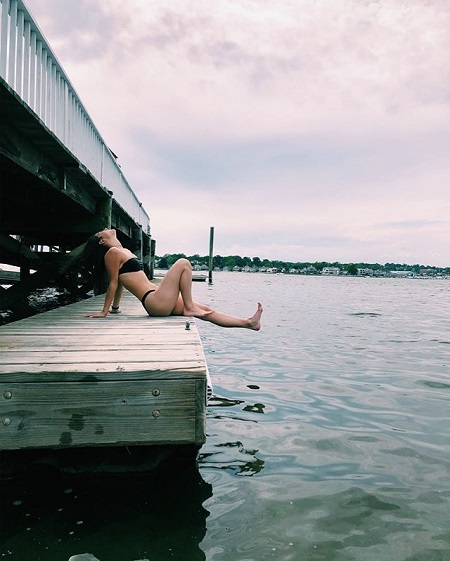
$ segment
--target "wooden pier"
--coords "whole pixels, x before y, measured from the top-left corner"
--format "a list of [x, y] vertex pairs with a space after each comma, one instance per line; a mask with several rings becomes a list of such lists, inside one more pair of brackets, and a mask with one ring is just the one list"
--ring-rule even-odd
[[198, 449], [205, 440], [205, 422], [207, 379], [207, 367], [195, 321], [182, 317], [154, 318], [146, 315], [139, 301], [127, 293], [122, 300], [122, 314], [109, 314], [105, 319], [87, 319], [84, 314], [101, 309], [104, 296], [98, 296], [0, 327], [0, 451], [10, 450], [116, 446], [192, 445]]

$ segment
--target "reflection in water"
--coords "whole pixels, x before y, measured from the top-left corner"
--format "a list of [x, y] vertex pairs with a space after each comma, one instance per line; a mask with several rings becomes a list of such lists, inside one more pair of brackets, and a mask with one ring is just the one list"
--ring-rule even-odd
[[231, 407], [243, 403], [243, 400], [231, 399], [214, 395], [208, 403], [209, 406], [220, 407]]
[[431, 388], [436, 389], [441, 389], [443, 390], [450, 389], [450, 384], [448, 384], [441, 382], [434, 381], [418, 380], [418, 383], [421, 383]]
[[380, 313], [370, 312], [358, 312], [354, 313], [351, 313], [347, 315], [358, 317], [377, 317], [382, 315]]
[[[226, 470], [235, 475], [240, 475], [251, 476], [259, 473], [263, 470], [265, 461], [257, 456], [259, 449], [250, 449], [245, 447], [241, 441], [224, 442], [220, 441], [217, 442], [213, 435], [208, 435], [207, 444], [202, 450], [208, 449], [199, 455], [198, 460], [200, 467], [206, 469], [211, 468], [215, 469]], [[209, 401], [208, 419], [213, 418], [217, 421], [222, 419], [226, 421], [231, 420], [239, 422], [244, 422], [257, 423], [257, 420], [242, 416], [238, 416], [232, 413], [232, 408], [239, 405], [245, 404], [245, 400], [227, 398], [222, 396], [214, 395], [212, 400]], [[261, 403], [256, 403], [253, 405], [248, 404], [241, 408], [243, 412], [256, 413], [260, 414], [264, 413], [265, 405]], [[225, 408], [230, 408], [220, 415], [212, 413], [216, 407]]]
[[261, 403], [256, 403], [253, 405], [248, 405], [243, 408], [244, 411], [250, 412], [263, 414], [264, 413], [265, 405]]
[[191, 561], [204, 560], [205, 556], [199, 546], [205, 534], [208, 513], [201, 504], [212, 495], [211, 486], [202, 479], [193, 458], [184, 460], [174, 459], [155, 473], [137, 476], [130, 475], [66, 477], [56, 477], [54, 472], [32, 477], [28, 472], [26, 477], [1, 483], [1, 538], [0, 555], [10, 559], [23, 560], [67, 561], [71, 556], [88, 552], [101, 561], [131, 561], [147, 559], [159, 561], [176, 560]]
[[243, 475], [250, 476], [260, 473], [264, 467], [264, 460], [257, 457], [258, 450], [252, 449], [245, 449], [241, 441], [235, 442], [219, 443], [214, 446], [207, 447], [215, 451], [199, 454], [198, 460], [201, 468], [212, 468], [230, 471], [236, 475]]

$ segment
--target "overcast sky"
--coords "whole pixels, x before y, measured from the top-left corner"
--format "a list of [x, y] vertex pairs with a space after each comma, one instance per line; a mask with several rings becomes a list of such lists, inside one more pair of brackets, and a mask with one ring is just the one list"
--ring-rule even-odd
[[209, 228], [215, 226], [215, 254], [248, 256], [291, 261], [394, 262], [450, 266], [450, 1], [440, 0], [24, 0], [108, 146], [115, 152], [126, 178], [149, 214], [158, 253], [208, 254]]

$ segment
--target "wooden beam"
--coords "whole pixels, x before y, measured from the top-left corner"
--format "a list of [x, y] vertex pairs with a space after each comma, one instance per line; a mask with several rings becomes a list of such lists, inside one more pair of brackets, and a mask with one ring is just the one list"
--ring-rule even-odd
[[[28, 247], [20, 241], [8, 235], [0, 234], [0, 261], [6, 262], [10, 264], [14, 264], [20, 267], [21, 256], [25, 257], [31, 264], [36, 265], [42, 262], [40, 257], [37, 255]], [[6, 252], [8, 255], [8, 260], [3, 261], [6, 257]], [[12, 258], [17, 263], [10, 263]]]
[[15, 303], [25, 298], [32, 291], [38, 288], [48, 287], [51, 282], [56, 280], [71, 269], [76, 267], [81, 259], [85, 245], [83, 244], [68, 253], [61, 253], [59, 257], [52, 263], [45, 263], [44, 267], [30, 275], [19, 283], [5, 291], [0, 293], [0, 308], [5, 309], [11, 308]]

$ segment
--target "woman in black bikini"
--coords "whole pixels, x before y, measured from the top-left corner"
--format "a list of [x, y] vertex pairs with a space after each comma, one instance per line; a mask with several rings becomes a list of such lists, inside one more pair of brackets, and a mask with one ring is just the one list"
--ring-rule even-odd
[[152, 283], [144, 273], [142, 264], [131, 251], [123, 247], [117, 238], [115, 229], [104, 229], [96, 234], [94, 238], [98, 238], [98, 244], [105, 249], [104, 262], [109, 278], [109, 283], [102, 312], [91, 313], [85, 316], [91, 318], [103, 318], [109, 313], [119, 313], [120, 301], [124, 287], [140, 300], [147, 313], [152, 316], [163, 316], [178, 315], [196, 317], [223, 327], [236, 327], [259, 330], [262, 310], [260, 302], [255, 313], [251, 318], [239, 318], [213, 310], [208, 307], [193, 301], [192, 294], [192, 268], [190, 262], [186, 259], [179, 259], [169, 270], [159, 285]]

